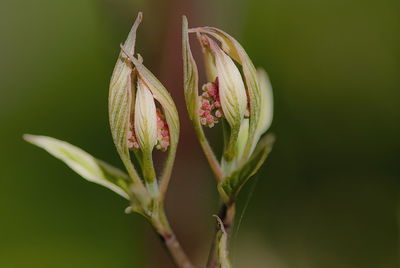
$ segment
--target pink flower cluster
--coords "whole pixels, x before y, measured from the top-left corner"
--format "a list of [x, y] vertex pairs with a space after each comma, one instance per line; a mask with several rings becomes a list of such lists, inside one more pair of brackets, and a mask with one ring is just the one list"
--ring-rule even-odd
[[162, 151], [166, 151], [170, 144], [170, 140], [169, 129], [168, 125], [165, 120], [165, 116], [164, 116], [159, 108], [157, 108], [157, 139], [158, 141], [156, 147], [157, 149]]
[[129, 129], [127, 134], [128, 138], [128, 148], [131, 149], [137, 149], [139, 148], [139, 144], [135, 135], [133, 125], [131, 121], [129, 124]]
[[215, 82], [210, 82], [206, 84], [202, 87], [203, 92], [200, 97], [200, 108], [199, 112], [201, 124], [210, 128], [220, 121], [217, 120], [223, 116], [223, 112], [221, 106], [219, 94], [218, 83], [218, 78], [216, 78]]

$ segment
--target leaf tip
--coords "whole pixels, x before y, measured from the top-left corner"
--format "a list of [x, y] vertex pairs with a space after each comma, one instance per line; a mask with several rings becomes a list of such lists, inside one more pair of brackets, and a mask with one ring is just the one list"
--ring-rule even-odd
[[182, 15], [182, 23], [186, 28], [188, 24], [188, 21], [186, 15]]
[[31, 134], [23, 134], [22, 137], [25, 141], [30, 143], [34, 143], [35, 141], [36, 136]]
[[226, 233], [223, 221], [221, 219], [219, 216], [214, 214], [213, 217], [216, 218], [217, 222], [217, 224], [218, 230], [223, 231], [221, 232]]
[[143, 12], [141, 11], [138, 12], [137, 20], [140, 22], [142, 21], [143, 17]]

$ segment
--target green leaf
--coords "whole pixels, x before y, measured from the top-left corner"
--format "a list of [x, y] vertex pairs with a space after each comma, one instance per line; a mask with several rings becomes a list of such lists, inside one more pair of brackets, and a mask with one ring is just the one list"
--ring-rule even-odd
[[81, 149], [66, 142], [58, 140], [57, 139], [45, 136], [38, 136], [26, 134], [22, 137], [27, 141], [39, 147], [44, 149], [52, 155], [66, 163], [69, 167], [88, 181], [101, 185], [115, 192], [121, 196], [129, 200], [129, 186], [130, 181], [128, 176], [120, 170], [102, 161], [95, 158]]
[[261, 139], [258, 144], [254, 152], [250, 158], [240, 168], [233, 172], [230, 176], [226, 177], [223, 181], [218, 184], [218, 189], [225, 202], [233, 202], [236, 198], [241, 189], [249, 179], [251, 177], [256, 173], [265, 161], [267, 157], [271, 151], [275, 138], [272, 134], [268, 134]]
[[217, 240], [217, 248], [216, 246], [217, 253], [217, 257], [218, 267], [221, 268], [230, 268], [231, 266], [228, 255], [228, 235], [226, 231], [225, 230], [224, 225], [222, 221], [218, 216], [215, 215], [213, 216], [217, 219], [218, 229], [216, 236]]

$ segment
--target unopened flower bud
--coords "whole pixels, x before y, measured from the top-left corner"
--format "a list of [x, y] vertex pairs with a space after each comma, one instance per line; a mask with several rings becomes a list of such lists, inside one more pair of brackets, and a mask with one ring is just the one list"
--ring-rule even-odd
[[[228, 204], [234, 202], [239, 192], [248, 179], [254, 175], [265, 160], [271, 150], [274, 138], [270, 135], [262, 136], [269, 128], [272, 118], [272, 92], [271, 87], [265, 74], [261, 72], [257, 73], [256, 68], [244, 49], [237, 40], [222, 30], [212, 27], [198, 27], [189, 29], [187, 19], [183, 17], [182, 37], [184, 81], [184, 92], [188, 111], [201, 145], [217, 179], [219, 192], [223, 200]], [[228, 122], [222, 126], [223, 133], [224, 147], [220, 163], [209, 144], [202, 125], [212, 127], [221, 116]], [[203, 91], [199, 95], [198, 88], [199, 75], [196, 62], [190, 48], [189, 33], [195, 33], [201, 46], [204, 57], [204, 63], [208, 81], [203, 87]]]

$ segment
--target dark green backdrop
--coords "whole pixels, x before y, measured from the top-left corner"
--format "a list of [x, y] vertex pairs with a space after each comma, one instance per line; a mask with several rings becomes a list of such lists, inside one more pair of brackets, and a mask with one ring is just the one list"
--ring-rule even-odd
[[98, 0], [21, 1], [1, 0], [0, 5], [0, 177], [0, 267], [9, 268], [118, 267], [166, 267], [170, 265], [151, 230], [140, 216], [123, 214], [126, 203], [112, 192], [84, 181], [58, 161], [36, 148], [23, 142], [21, 138], [22, 133], [44, 134], [70, 141], [100, 158], [121, 166], [112, 145], [107, 116], [108, 83], [119, 49], [138, 11], [144, 10], [144, 22], [139, 31], [138, 51], [144, 56], [145, 63], [167, 86], [176, 100], [182, 121], [181, 143], [168, 201], [168, 208], [171, 220], [184, 244], [201, 264], [212, 232], [213, 219], [210, 215], [217, 210], [217, 197], [213, 180], [190, 127], [183, 101], [180, 50], [180, 20], [182, 14], [188, 14], [190, 26], [211, 25], [222, 28], [233, 34], [244, 46], [256, 65], [266, 68], [272, 80], [275, 98], [275, 116], [272, 129], [279, 139], [266, 165], [241, 196], [238, 219], [240, 231], [234, 233], [232, 254], [235, 267], [302, 268], [399, 268], [400, 189], [400, 5], [398, 0], [363, 1], [325, 0], [170, 1]]

